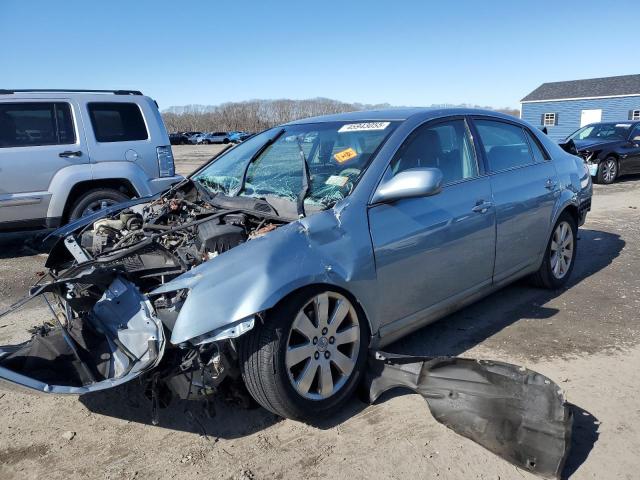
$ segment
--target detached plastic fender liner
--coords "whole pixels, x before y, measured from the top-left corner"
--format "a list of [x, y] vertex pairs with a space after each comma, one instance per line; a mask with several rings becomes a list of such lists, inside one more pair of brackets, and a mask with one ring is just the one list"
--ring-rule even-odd
[[459, 434], [472, 440], [520, 468], [547, 478], [557, 478], [561, 473], [569, 450], [573, 418], [562, 391], [554, 382], [539, 373], [506, 363], [450, 357], [440, 358], [405, 356], [372, 351], [363, 387], [363, 396], [371, 404], [384, 392], [397, 387], [408, 388], [423, 396], [436, 420]]

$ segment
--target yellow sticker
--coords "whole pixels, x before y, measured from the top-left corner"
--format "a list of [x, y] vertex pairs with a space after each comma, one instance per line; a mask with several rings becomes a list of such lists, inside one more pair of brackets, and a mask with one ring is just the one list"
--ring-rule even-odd
[[341, 151], [335, 154], [334, 155], [335, 160], [340, 163], [344, 163], [357, 156], [359, 154], [352, 148], [348, 148], [346, 149]]

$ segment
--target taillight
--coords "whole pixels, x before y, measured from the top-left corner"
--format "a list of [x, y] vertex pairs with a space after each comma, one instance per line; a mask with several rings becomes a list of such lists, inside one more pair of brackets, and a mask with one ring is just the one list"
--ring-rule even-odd
[[172, 150], [170, 146], [158, 146], [157, 149], [157, 156], [159, 169], [159, 173], [160, 177], [171, 177], [175, 175], [175, 168], [174, 159], [172, 154]]

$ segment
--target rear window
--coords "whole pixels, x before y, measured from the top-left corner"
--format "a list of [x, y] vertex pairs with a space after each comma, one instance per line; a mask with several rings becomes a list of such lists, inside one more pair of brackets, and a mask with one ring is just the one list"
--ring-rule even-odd
[[115, 142], [144, 140], [148, 139], [148, 134], [142, 114], [137, 104], [133, 103], [105, 103], [88, 103], [88, 110], [97, 142]]
[[0, 103], [0, 148], [51, 145], [75, 144], [75, 132], [70, 105], [63, 102], [27, 102], [23, 103]]

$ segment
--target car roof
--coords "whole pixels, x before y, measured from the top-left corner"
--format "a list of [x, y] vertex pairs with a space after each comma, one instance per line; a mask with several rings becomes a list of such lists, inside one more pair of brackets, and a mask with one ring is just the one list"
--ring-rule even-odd
[[5, 102], [9, 102], [17, 100], [53, 100], [63, 98], [71, 98], [82, 101], [107, 102], [123, 102], [152, 101], [154, 100], [138, 91], [124, 90], [84, 90], [62, 89], [34, 89], [12, 90], [0, 89], [0, 101]]
[[595, 122], [587, 125], [585, 126], [604, 125], [635, 125], [640, 124], [640, 121], [636, 120], [627, 120], [625, 121], [615, 121], [599, 122]]
[[512, 120], [516, 119], [516, 117], [489, 110], [453, 107], [451, 108], [429, 107], [411, 107], [409, 108], [393, 108], [374, 110], [357, 111], [305, 118], [293, 121], [286, 124], [290, 125], [314, 123], [339, 122], [350, 121], [404, 121], [415, 116], [421, 116], [425, 120], [444, 116], [463, 115], [485, 115]]

